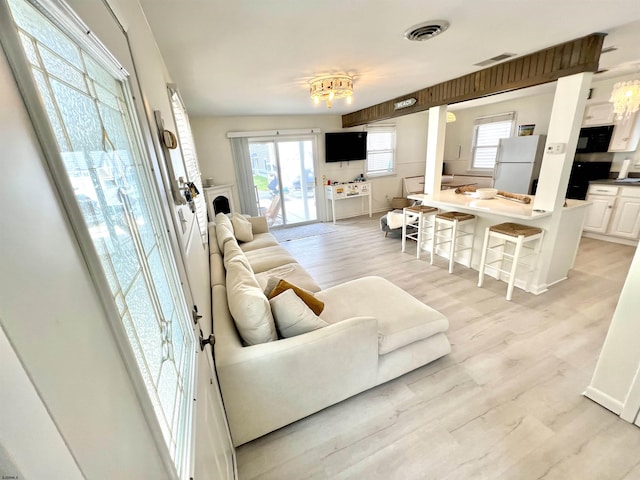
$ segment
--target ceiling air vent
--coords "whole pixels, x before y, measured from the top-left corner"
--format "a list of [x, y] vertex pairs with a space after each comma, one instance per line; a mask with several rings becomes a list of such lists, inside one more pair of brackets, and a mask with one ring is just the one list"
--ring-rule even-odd
[[449, 28], [449, 22], [442, 20], [431, 20], [414, 26], [405, 31], [404, 35], [406, 39], [413, 41], [426, 41], [443, 32]]
[[499, 55], [498, 55], [489, 59], [473, 64], [476, 66], [486, 66], [512, 57], [516, 55], [515, 53], [504, 53]]

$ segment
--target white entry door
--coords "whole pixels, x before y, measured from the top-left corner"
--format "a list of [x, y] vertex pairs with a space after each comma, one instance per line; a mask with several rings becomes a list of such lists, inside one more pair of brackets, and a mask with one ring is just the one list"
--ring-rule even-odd
[[[0, 31], [3, 46], [11, 55], [19, 86], [32, 94], [23, 94], [27, 107], [35, 118], [44, 119], [35, 126], [54, 181], [69, 213], [71, 222], [95, 284], [122, 349], [123, 360], [130, 370], [132, 383], [139, 392], [140, 406], [150, 420], [155, 417], [152, 429], [167, 465], [176, 466], [169, 478], [192, 479], [194, 471], [202, 472], [196, 478], [235, 479], [234, 456], [217, 385], [210, 349], [201, 352], [190, 311], [196, 297], [201, 305], [208, 304], [208, 270], [202, 283], [205, 295], [192, 291], [190, 280], [195, 276], [191, 264], [208, 265], [208, 251], [201, 243], [195, 215], [190, 215], [183, 230], [178, 208], [172, 208], [173, 218], [166, 214], [168, 195], [159, 195], [152, 182], [159, 180], [153, 173], [160, 171], [157, 158], [147, 155], [133, 98], [129, 88], [136, 85], [104, 47], [109, 45], [109, 37], [103, 45], [85, 34], [90, 30], [75, 17], [63, 1], [11, 0], [0, 3], [0, 20], [13, 23]], [[112, 13], [96, 0], [94, 9], [84, 11], [93, 20], [114, 21]], [[131, 58], [120, 59], [135, 76]], [[168, 184], [159, 184], [159, 191], [169, 192]], [[188, 243], [178, 232], [192, 234]], [[218, 461], [212, 464], [206, 457], [213, 454]]]
[[[228, 480], [237, 478], [237, 474], [234, 460], [235, 452], [232, 445], [213, 363], [212, 349], [210, 345], [206, 345], [199, 357], [197, 382], [198, 386], [196, 416], [197, 420], [196, 431], [196, 445], [195, 478], [199, 480]], [[220, 441], [224, 438], [228, 441]]]

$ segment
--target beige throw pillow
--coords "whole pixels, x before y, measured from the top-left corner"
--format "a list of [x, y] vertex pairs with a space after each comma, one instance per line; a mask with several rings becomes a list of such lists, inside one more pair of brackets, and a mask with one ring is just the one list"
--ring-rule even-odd
[[277, 296], [286, 290], [292, 289], [299, 298], [312, 310], [315, 315], [319, 315], [324, 309], [324, 303], [318, 299], [310, 292], [294, 285], [283, 279], [275, 277], [270, 277], [268, 281], [264, 292], [268, 299], [271, 299]]
[[231, 261], [226, 266], [227, 272], [226, 276], [227, 296], [229, 309], [239, 333], [246, 345], [254, 345], [277, 340], [277, 335], [269, 301], [261, 290], [253, 274], [239, 261]]
[[244, 216], [238, 213], [234, 213], [231, 218], [231, 222], [235, 233], [236, 239], [241, 242], [249, 242], [253, 240], [253, 236], [252, 225], [250, 221]]
[[318, 317], [296, 294], [292, 289], [288, 289], [269, 300], [274, 318], [276, 327], [281, 337], [287, 338], [303, 334], [329, 325]]

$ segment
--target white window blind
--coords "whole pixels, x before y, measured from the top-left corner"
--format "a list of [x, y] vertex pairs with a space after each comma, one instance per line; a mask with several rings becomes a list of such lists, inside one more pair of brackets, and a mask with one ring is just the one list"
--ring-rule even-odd
[[178, 91], [173, 87], [171, 87], [171, 100], [173, 112], [177, 130], [177, 135], [183, 158], [185, 164], [185, 168], [189, 181], [194, 183], [200, 194], [194, 200], [196, 210], [195, 214], [203, 242], [204, 243], [208, 242], [207, 216], [206, 203], [196, 151], [192, 133], [187, 113]]
[[391, 126], [387, 127], [367, 127], [367, 149], [366, 172], [367, 176], [377, 176], [395, 173], [395, 127]]
[[495, 164], [500, 139], [512, 136], [515, 117], [515, 112], [508, 113], [475, 119], [474, 126], [474, 132], [472, 150], [472, 156], [471, 169], [493, 169]]

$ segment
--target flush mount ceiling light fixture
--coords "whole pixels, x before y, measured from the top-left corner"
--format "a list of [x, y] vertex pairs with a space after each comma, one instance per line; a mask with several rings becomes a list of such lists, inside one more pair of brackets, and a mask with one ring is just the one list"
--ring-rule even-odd
[[332, 75], [330, 76], [324, 76], [315, 78], [310, 81], [310, 94], [315, 103], [318, 104], [322, 101], [326, 101], [327, 108], [331, 108], [332, 102], [334, 99], [346, 98], [348, 104], [351, 104], [353, 92], [353, 77], [346, 75]]
[[611, 96], [609, 101], [613, 104], [614, 113], [618, 119], [628, 118], [632, 114], [640, 109], [640, 80], [629, 81], [619, 82], [614, 85]]
[[442, 20], [431, 20], [413, 26], [405, 31], [404, 35], [407, 40], [414, 41], [426, 41], [438, 35], [448, 29], [449, 25], [449, 22]]

